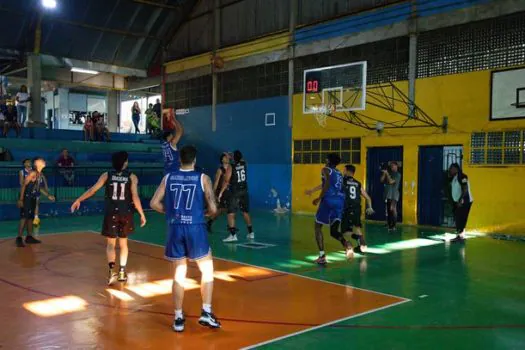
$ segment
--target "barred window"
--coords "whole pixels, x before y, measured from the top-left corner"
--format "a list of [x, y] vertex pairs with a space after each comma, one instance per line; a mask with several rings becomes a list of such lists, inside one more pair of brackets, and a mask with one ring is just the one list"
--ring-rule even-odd
[[525, 164], [525, 149], [524, 145], [525, 139], [525, 130], [516, 130], [514, 131], [477, 132], [472, 133], [471, 138], [471, 144], [470, 163], [474, 165], [510, 165]]
[[294, 164], [324, 164], [329, 153], [334, 153], [334, 152], [340, 155], [343, 164], [360, 164], [361, 160], [361, 138], [331, 138], [333, 139], [294, 140], [294, 153], [293, 160]]
[[212, 78], [210, 74], [192, 79], [170, 83], [166, 84], [166, 105], [175, 109], [202, 106], [212, 104]]
[[525, 12], [505, 16], [424, 32], [419, 35], [417, 48], [418, 52], [417, 73], [418, 78], [461, 73], [525, 64], [525, 22]]

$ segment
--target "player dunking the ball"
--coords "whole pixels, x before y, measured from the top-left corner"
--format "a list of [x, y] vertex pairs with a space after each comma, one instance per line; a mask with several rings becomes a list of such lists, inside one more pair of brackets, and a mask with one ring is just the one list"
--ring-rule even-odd
[[212, 256], [207, 234], [205, 214], [205, 206], [206, 204], [209, 216], [215, 216], [217, 209], [210, 177], [195, 169], [197, 149], [188, 145], [181, 148], [180, 153], [181, 168], [171, 172], [163, 178], [150, 203], [151, 208], [166, 215], [168, 231], [164, 257], [173, 262], [174, 270], [173, 294], [175, 307], [175, 315], [172, 327], [175, 332], [184, 332], [185, 324], [185, 319], [183, 311], [184, 286], [187, 272], [187, 260], [192, 260], [196, 262], [201, 273], [202, 312], [198, 322], [202, 325], [211, 328], [220, 328], [221, 324], [212, 312], [211, 306], [213, 290], [214, 272]]
[[177, 145], [184, 133], [184, 129], [181, 123], [175, 118], [174, 120], [175, 126], [175, 131], [165, 131], [163, 135], [162, 151], [164, 160], [165, 174], [179, 169], [180, 163], [179, 155]]
[[27, 229], [27, 236], [25, 240], [25, 244], [37, 244], [42, 242], [33, 237], [33, 222], [40, 192], [47, 196], [50, 201], [55, 201], [55, 197], [49, 194], [46, 189], [41, 187], [43, 174], [42, 172], [46, 165], [44, 158], [36, 157], [33, 161], [33, 166], [34, 170], [29, 172], [25, 178], [20, 192], [20, 196], [17, 205], [20, 209], [21, 220], [20, 221], [18, 235], [16, 239], [16, 243], [17, 247], [24, 247], [23, 234], [24, 230]]
[[[108, 285], [114, 284], [117, 280], [121, 282], [127, 281], [126, 265], [128, 258], [128, 251], [127, 236], [134, 232], [133, 213], [135, 208], [139, 214], [142, 228], [146, 223], [146, 220], [138, 193], [138, 179], [136, 175], [127, 170], [128, 162], [128, 153], [123, 151], [112, 154], [112, 162], [113, 170], [103, 173], [99, 178], [98, 182], [76, 200], [71, 207], [71, 212], [74, 212], [80, 208], [81, 202], [95, 195], [98, 190], [105, 186], [105, 213], [101, 235], [107, 237], [107, 243], [106, 252], [109, 269]], [[117, 237], [120, 249], [120, 268], [118, 273], [114, 272], [116, 256], [116, 245]]]
[[341, 226], [342, 235], [351, 234], [351, 237], [357, 241], [357, 246], [354, 250], [354, 252], [361, 253], [366, 251], [366, 242], [363, 234], [361, 230], [361, 197], [365, 197], [367, 205], [366, 214], [371, 215], [374, 213], [370, 196], [364, 190], [360, 182], [354, 178], [356, 168], [352, 165], [346, 165], [343, 180], [343, 191], [345, 195], [345, 202]]
[[338, 154], [332, 153], [327, 156], [327, 163], [322, 172], [322, 184], [310, 190], [305, 191], [308, 196], [321, 189], [319, 197], [314, 200], [313, 204], [318, 206], [315, 222], [315, 234], [316, 240], [319, 250], [319, 256], [315, 263], [322, 265], [327, 264], [326, 255], [324, 249], [324, 240], [322, 232], [322, 225], [330, 225], [330, 235], [341, 243], [345, 249], [348, 258], [352, 253], [351, 244], [348, 243], [339, 229], [344, 207], [345, 197], [342, 189], [343, 177], [339, 170], [336, 168], [339, 164], [341, 160]]

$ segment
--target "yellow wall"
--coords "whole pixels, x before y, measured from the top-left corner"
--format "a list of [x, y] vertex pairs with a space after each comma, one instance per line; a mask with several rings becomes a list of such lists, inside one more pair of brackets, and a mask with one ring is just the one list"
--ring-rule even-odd
[[[498, 232], [519, 234], [525, 234], [525, 217], [522, 213], [525, 206], [525, 166], [497, 167], [470, 166], [470, 132], [477, 131], [518, 129], [525, 128], [525, 120], [489, 122], [490, 90], [490, 71], [443, 76], [416, 80], [416, 104], [440, 124], [443, 116], [449, 116], [449, 131], [445, 134], [436, 129], [403, 129], [384, 132], [381, 137], [377, 134], [337, 120], [329, 119], [326, 128], [319, 127], [313, 116], [302, 114], [302, 95], [294, 96], [292, 139], [344, 137], [362, 137], [361, 148], [361, 163], [358, 167], [356, 177], [365, 184], [367, 147], [403, 146], [403, 219], [405, 224], [417, 224], [417, 204], [418, 154], [419, 146], [432, 145], [462, 145], [464, 154], [463, 166], [470, 179], [475, 202], [469, 220], [469, 229], [484, 232]], [[315, 208], [311, 203], [311, 198], [304, 196], [304, 189], [318, 185], [321, 169], [319, 165], [293, 165], [292, 203], [294, 212], [314, 212]], [[388, 120], [392, 118], [399, 120], [399, 116], [394, 116], [389, 112], [378, 109], [367, 108], [366, 114]], [[408, 83], [401, 82], [396, 85], [406, 93]]]
[[[260, 54], [266, 52], [276, 51], [288, 47], [290, 41], [288, 33], [280, 33], [274, 35], [268, 36], [242, 44], [224, 48], [218, 50], [218, 54], [226, 63], [244, 57], [256, 54]], [[169, 74], [205, 66], [210, 65], [212, 56], [211, 52], [186, 58], [179, 60], [166, 63], [166, 73]]]

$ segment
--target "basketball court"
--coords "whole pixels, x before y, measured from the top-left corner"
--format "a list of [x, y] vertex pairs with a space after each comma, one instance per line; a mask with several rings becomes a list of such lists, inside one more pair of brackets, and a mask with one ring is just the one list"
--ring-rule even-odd
[[[329, 266], [325, 268], [313, 264], [316, 252], [311, 233], [311, 217], [281, 217], [266, 213], [255, 213], [254, 220], [267, 231], [251, 246], [242, 240], [237, 245], [221, 243], [225, 231], [211, 234], [215, 263], [214, 308], [223, 325], [219, 331], [203, 328], [197, 324], [200, 307], [199, 272], [195, 265], [190, 265], [186, 287], [185, 310], [188, 318], [186, 332], [177, 335], [170, 329], [173, 316], [170, 263], [163, 258], [164, 220], [160, 215], [148, 213], [149, 225], [136, 233], [130, 245], [129, 282], [106, 287], [105, 240], [96, 233], [100, 217], [80, 217], [46, 220], [40, 234], [43, 244], [15, 250], [12, 237], [0, 240], [0, 293], [5, 300], [0, 307], [2, 314], [11, 316], [3, 320], [0, 335], [0, 345], [5, 349], [121, 347], [150, 348], [197, 348], [201, 349], [266, 347], [279, 349], [318, 347], [322, 344], [341, 346], [345, 344], [400, 344], [413, 330], [418, 330], [417, 339], [423, 343], [426, 335], [438, 333], [444, 342], [472, 341], [473, 346], [489, 339], [491, 331], [518, 340], [525, 327], [521, 314], [508, 309], [507, 302], [488, 305], [484, 296], [476, 293], [476, 286], [483, 286], [506, 296], [509, 303], [521, 293], [523, 274], [498, 275], [498, 266], [517, 267], [520, 263], [514, 257], [521, 247], [504, 242], [492, 243], [491, 239], [473, 236], [469, 242], [469, 257], [465, 256], [465, 248], [447, 245], [443, 240], [445, 233], [404, 228], [400, 237], [382, 235], [380, 226], [368, 225], [365, 229], [372, 234], [369, 254], [347, 261], [333, 242], [327, 242]], [[495, 245], [510, 253], [487, 265], [484, 256]], [[72, 232], [60, 232], [65, 227], [86, 229]], [[477, 309], [475, 314], [464, 312], [474, 305]], [[471, 260], [467, 271], [466, 258]]]

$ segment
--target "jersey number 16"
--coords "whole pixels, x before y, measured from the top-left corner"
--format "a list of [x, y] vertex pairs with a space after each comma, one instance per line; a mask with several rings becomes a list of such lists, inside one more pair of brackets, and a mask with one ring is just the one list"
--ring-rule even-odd
[[240, 170], [237, 170], [237, 181], [238, 183], [243, 182], [247, 181], [246, 180], [246, 176], [245, 171], [244, 169]]

